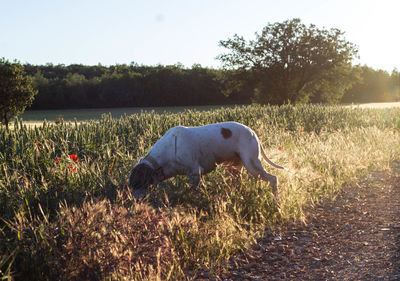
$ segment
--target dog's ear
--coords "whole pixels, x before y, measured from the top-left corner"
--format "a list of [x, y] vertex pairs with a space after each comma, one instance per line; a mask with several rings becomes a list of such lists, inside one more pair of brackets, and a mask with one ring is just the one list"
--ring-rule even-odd
[[146, 188], [154, 182], [154, 170], [149, 166], [145, 164], [139, 164], [133, 168], [129, 177], [129, 182], [128, 184], [130, 188], [137, 189]]

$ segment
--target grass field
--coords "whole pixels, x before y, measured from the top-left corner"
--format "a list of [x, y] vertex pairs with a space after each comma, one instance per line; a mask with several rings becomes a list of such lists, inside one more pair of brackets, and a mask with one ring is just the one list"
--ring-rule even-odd
[[351, 107], [354, 108], [371, 108], [378, 109], [391, 108], [400, 107], [400, 102], [388, 102], [384, 103], [384, 102], [382, 103], [372, 103], [356, 104], [352, 104]]
[[53, 122], [62, 119], [67, 122], [72, 121], [84, 121], [101, 119], [103, 114], [110, 114], [114, 118], [119, 118], [125, 115], [138, 114], [142, 112], [154, 112], [159, 114], [166, 113], [178, 113], [187, 110], [205, 111], [208, 110], [218, 109], [222, 107], [234, 107], [232, 106], [183, 106], [181, 107], [140, 107], [134, 108], [135, 107], [119, 108], [105, 108], [83, 109], [71, 109], [49, 110], [29, 110], [23, 113], [20, 117], [25, 123], [41, 125], [44, 121]]
[[[304, 209], [323, 198], [332, 197], [347, 182], [353, 182], [371, 169], [386, 169], [391, 161], [400, 158], [400, 108], [374, 109], [310, 105], [288, 106], [248, 106], [216, 109], [205, 111], [188, 110], [183, 112], [159, 114], [155, 112], [137, 114], [116, 118], [106, 115], [99, 121], [50, 123], [39, 127], [27, 127], [21, 122], [16, 124], [12, 131], [0, 130], [0, 279], [33, 280], [112, 280], [116, 279], [157, 280], [192, 279], [201, 267], [217, 271], [224, 270], [223, 261], [250, 244], [263, 233], [264, 226], [273, 227], [293, 219], [304, 219]], [[269, 185], [248, 175], [245, 171], [235, 176], [221, 166], [203, 178], [201, 189], [192, 190], [184, 177], [178, 177], [162, 183], [156, 188], [151, 188], [146, 201], [137, 203], [125, 185], [130, 169], [170, 127], [178, 125], [195, 126], [229, 120], [244, 123], [256, 131], [269, 157], [276, 163], [289, 168], [283, 171], [264, 166], [279, 178], [279, 199], [274, 200]]]
[[[222, 108], [230, 108], [235, 107], [230, 105], [220, 106], [214, 105], [216, 106], [201, 106], [165, 107], [131, 108], [133, 107], [125, 108], [106, 108], [84, 109], [73, 109], [51, 110], [28, 110], [18, 117], [23, 120], [25, 125], [32, 126], [41, 126], [45, 120], [50, 123], [62, 120], [66, 122], [72, 122], [76, 120], [82, 122], [92, 120], [100, 120], [104, 114], [110, 114], [114, 118], [119, 118], [125, 115], [138, 114], [142, 112], [154, 112], [159, 114], [166, 113], [176, 113], [183, 112], [186, 110], [192, 110], [201, 111], [214, 110]], [[377, 103], [355, 104], [349, 105], [346, 107], [357, 108], [387, 108], [400, 107], [400, 102], [392, 102], [390, 103]]]
[[[176, 113], [183, 112], [186, 110], [191, 110], [202, 111], [218, 109], [222, 107], [227, 108], [234, 107], [232, 106], [220, 106], [216, 105], [214, 106], [208, 106], [162, 107], [134, 108], [130, 107], [126, 108], [106, 108], [84, 109], [74, 109], [52, 110], [29, 110], [23, 113], [20, 117], [25, 122], [35, 122], [41, 125], [44, 120], [51, 122], [61, 118], [65, 121], [84, 121], [97, 119], [101, 119], [103, 114], [110, 114], [114, 118], [119, 118], [125, 115], [138, 114], [142, 112], [149, 112], [153, 111], [160, 114], [165, 113]], [[389, 103], [376, 103], [356, 104], [348, 105], [353, 108], [387, 108], [400, 107], [400, 102], [393, 102]]]

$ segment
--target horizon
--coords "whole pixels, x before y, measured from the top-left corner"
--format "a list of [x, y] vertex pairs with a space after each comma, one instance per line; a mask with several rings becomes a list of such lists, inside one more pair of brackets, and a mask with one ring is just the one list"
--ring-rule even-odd
[[93, 66], [97, 65], [108, 66], [134, 63], [145, 66], [170, 65], [182, 65], [187, 69], [196, 64], [210, 68], [222, 68], [222, 63], [216, 59], [217, 55], [229, 51], [219, 46], [219, 41], [226, 40], [236, 34], [250, 40], [268, 24], [299, 17], [305, 25], [315, 24], [319, 28], [329, 29], [337, 28], [345, 32], [344, 39], [358, 46], [360, 58], [353, 60], [353, 65], [367, 66], [377, 70], [392, 71], [400, 68], [400, 53], [398, 49], [400, 38], [397, 34], [396, 12], [400, 10], [400, 4], [394, 0], [370, 1], [334, 1], [330, 0], [322, 1], [315, 0], [301, 1], [287, 1], [283, 3], [256, 0], [244, 3], [238, 0], [204, 1], [200, 3], [177, 0], [169, 2], [154, 0], [143, 3], [138, 1], [118, 0], [111, 3], [105, 0], [80, 2], [76, 0], [53, 2], [49, 0], [32, 2], [25, 0], [4, 4], [4, 15], [0, 20], [3, 36], [0, 37], [0, 56], [11, 61], [16, 60], [23, 64], [42, 65], [70, 65], [74, 64]]

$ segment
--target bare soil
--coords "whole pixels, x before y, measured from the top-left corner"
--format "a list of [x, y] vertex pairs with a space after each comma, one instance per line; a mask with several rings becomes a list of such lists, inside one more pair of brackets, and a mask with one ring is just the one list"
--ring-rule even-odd
[[215, 275], [204, 273], [197, 280], [367, 280], [400, 280], [400, 162], [394, 162], [391, 166], [391, 170], [374, 172], [363, 178], [359, 183], [345, 186], [334, 200], [325, 200], [313, 209], [308, 210], [306, 223], [292, 222], [275, 231], [266, 230], [263, 238], [258, 240], [256, 244], [228, 261], [227, 269], [222, 273]]

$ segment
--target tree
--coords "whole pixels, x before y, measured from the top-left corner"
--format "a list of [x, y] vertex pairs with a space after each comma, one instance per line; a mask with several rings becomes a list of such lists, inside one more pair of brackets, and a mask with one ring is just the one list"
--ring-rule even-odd
[[351, 61], [357, 54], [357, 47], [343, 38], [344, 33], [337, 29], [320, 29], [312, 24], [307, 27], [298, 18], [286, 21], [267, 25], [260, 34], [256, 33], [256, 39], [248, 41], [237, 35], [225, 41], [220, 41], [220, 45], [230, 50], [232, 52], [219, 55], [218, 59], [222, 61], [225, 69], [233, 71], [233, 78], [242, 77], [236, 81], [238, 85], [244, 85], [249, 83], [254, 85], [254, 101], [261, 103], [269, 103], [280, 104], [288, 102], [294, 103], [315, 101], [322, 102], [335, 102], [339, 100], [347, 88], [351, 86], [352, 80], [349, 75], [353, 75]]
[[37, 90], [34, 89], [32, 85], [32, 79], [25, 74], [24, 67], [16, 61], [12, 63], [2, 58], [0, 61], [0, 121], [5, 124], [6, 128], [8, 129], [9, 120], [24, 111], [27, 106], [31, 105], [35, 95], [37, 94]]

